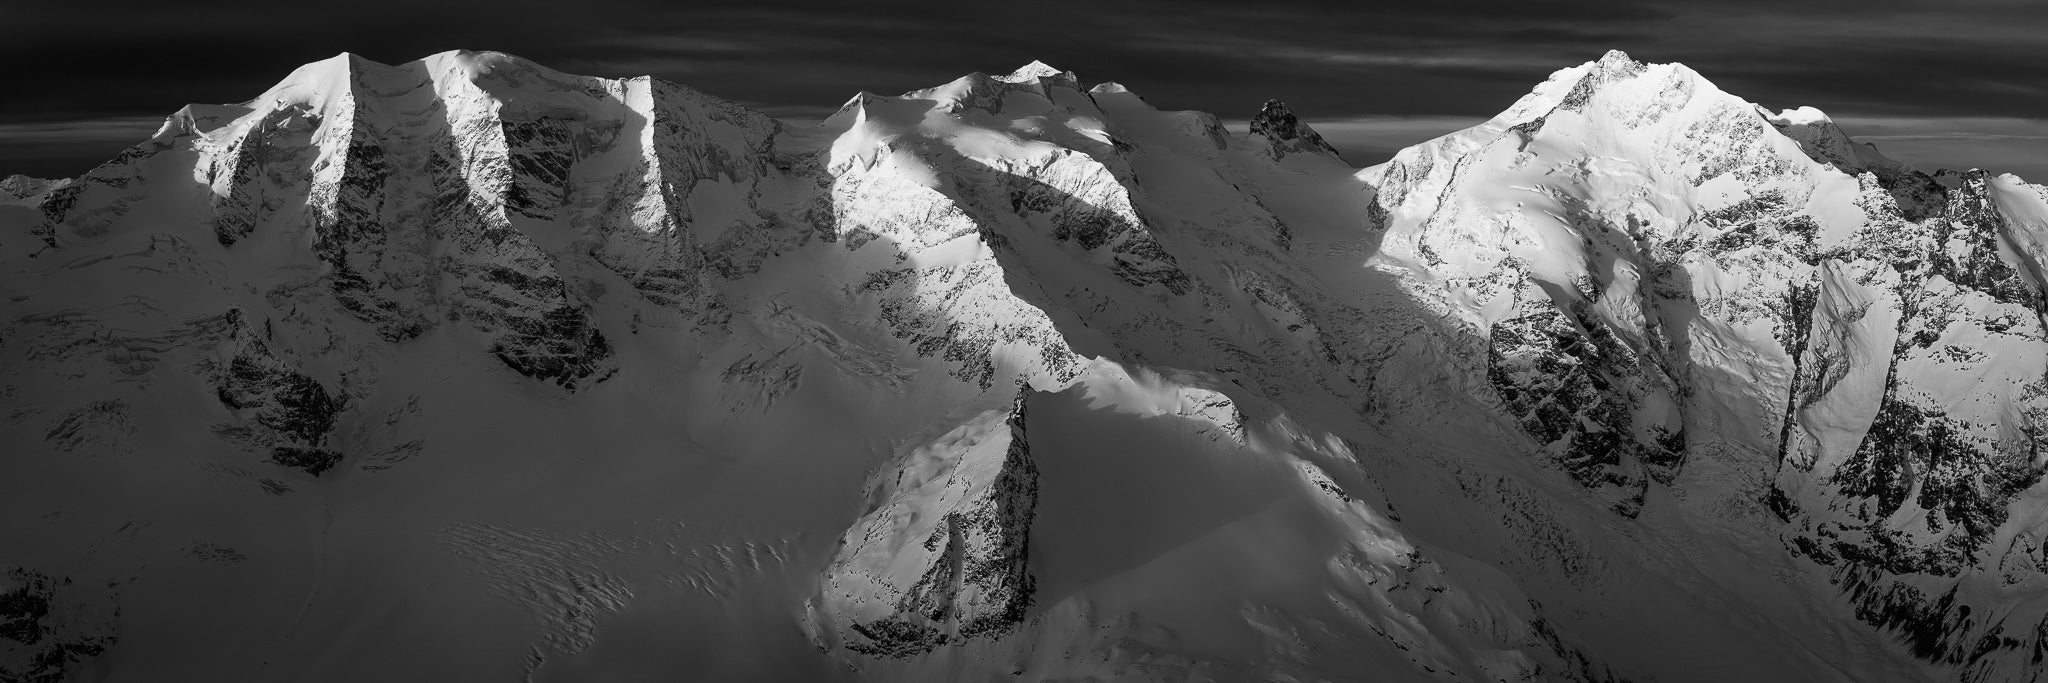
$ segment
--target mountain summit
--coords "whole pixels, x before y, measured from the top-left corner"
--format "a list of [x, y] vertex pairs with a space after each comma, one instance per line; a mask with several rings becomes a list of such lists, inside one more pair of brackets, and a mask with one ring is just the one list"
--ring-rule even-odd
[[821, 124], [799, 127], [664, 79], [578, 77], [500, 53], [456, 51], [391, 66], [346, 54], [305, 66], [246, 103], [180, 109], [157, 134], [77, 179], [0, 181], [0, 513], [0, 680], [251, 680], [709, 678], [777, 680], [2033, 680], [2048, 645], [2048, 443], [2048, 188], [1974, 171], [1932, 178], [1856, 142], [1812, 108], [1768, 113], [1680, 65], [1641, 64], [1618, 52], [1557, 72], [1494, 119], [1355, 169], [1277, 100], [1239, 131], [1207, 113], [1157, 110], [1127, 88], [1036, 63], [893, 96], [861, 92]]
[[1264, 138], [1272, 145], [1277, 155], [1283, 155], [1289, 151], [1321, 153], [1334, 157], [1338, 154], [1313, 128], [1298, 119], [1294, 113], [1280, 100], [1268, 100], [1261, 109], [1250, 121], [1249, 128], [1252, 135]]

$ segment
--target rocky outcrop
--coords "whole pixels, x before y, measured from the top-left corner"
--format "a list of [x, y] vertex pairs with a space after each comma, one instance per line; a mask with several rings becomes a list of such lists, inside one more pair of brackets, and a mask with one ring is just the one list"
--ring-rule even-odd
[[[1785, 526], [1785, 547], [1827, 569], [1866, 623], [1907, 636], [1916, 654], [1994, 681], [2014, 671], [1992, 661], [2029, 642], [2004, 620], [2038, 621], [2039, 607], [2002, 604], [1977, 586], [2022, 531], [2040, 523], [2019, 501], [2042, 480], [2045, 464], [2031, 426], [2047, 365], [2030, 231], [2010, 224], [1999, 198], [2019, 195], [1979, 172], [1954, 176], [1946, 185], [1850, 140], [1816, 110], [1768, 114], [1722, 92], [1680, 65], [1644, 65], [1612, 52], [1596, 62], [1562, 72], [1489, 124], [1407, 151], [1369, 175], [1389, 224], [1383, 263], [1430, 272], [1427, 285], [1473, 303], [1446, 309], [1490, 330], [1488, 378], [1508, 411], [1591, 496], [1628, 515], [1640, 509], [1645, 484], [1677, 482], [1695, 444], [1748, 443], [1755, 452], [1779, 452], [1775, 484], [1760, 495]], [[1763, 427], [1752, 432], [1726, 428], [1730, 407]], [[1514, 187], [1511, 200], [1492, 189]]]
[[[246, 105], [186, 108], [150, 140], [68, 185], [6, 180], [7, 219], [41, 239], [35, 255], [0, 256], [8, 324], [0, 331], [3, 434], [36, 466], [102, 473], [129, 459], [202, 472], [167, 501], [227, 478], [261, 482], [263, 504], [329, 521], [352, 513], [294, 488], [349, 493], [465, 475], [466, 435], [440, 436], [442, 425], [600, 419], [605, 448], [655, 451], [720, 485], [782, 486], [782, 473], [750, 470], [755, 430], [820, 430], [817, 476], [871, 491], [866, 508], [763, 515], [764, 525], [844, 528], [837, 547], [797, 548], [825, 561], [805, 624], [817, 646], [872, 676], [943, 669], [995, 651], [1037, 678], [1127, 677], [1156, 664], [1167, 678], [1331, 678], [1316, 666], [1477, 678], [1619, 678], [1631, 631], [1588, 622], [1717, 609], [1724, 598], [1777, 602], [1782, 593], [1745, 591], [1805, 571], [1841, 590], [1774, 620], [1793, 664], [1898, 634], [1912, 655], [1977, 681], [2019, 677], [2038, 668], [2048, 575], [2039, 507], [2048, 364], [2041, 272], [2048, 246], [2048, 191], [1976, 172], [1931, 178], [1855, 144], [1817, 112], [1763, 113], [1681, 66], [1642, 64], [1617, 53], [1559, 73], [1499, 117], [1357, 173], [1295, 154], [1335, 157], [1327, 141], [1275, 101], [1236, 134], [1206, 113], [1158, 111], [1128, 90], [1039, 64], [893, 97], [862, 93], [820, 126], [803, 129], [669, 82], [575, 77], [500, 54], [455, 52], [396, 66], [345, 56], [310, 65]], [[1248, 460], [1229, 486], [1266, 496], [1225, 512], [1093, 576], [1060, 576], [1032, 530], [1058, 518], [1037, 487], [1061, 462], [1030, 434], [1026, 408], [1112, 364], [1139, 370], [1076, 390], [1112, 436], [1186, 437], [1175, 476]], [[458, 523], [446, 543], [557, 635], [553, 651], [578, 657], [655, 585], [583, 559], [615, 544], [601, 535], [540, 535]], [[1227, 564], [1258, 555], [1193, 611], [1258, 644], [1240, 661], [1198, 650], [1148, 614], [1090, 614], [1098, 586], [1177, 575], [1176, 561]], [[291, 543], [173, 544], [210, 571], [246, 571], [302, 546]], [[565, 462], [480, 433], [508, 482]], [[1686, 594], [1651, 608], [1609, 609], [1622, 582]], [[730, 557], [680, 582], [709, 592], [760, 564]], [[1036, 669], [1058, 646], [1103, 668]], [[1764, 565], [1697, 557], [1699, 548], [1734, 548]], [[1701, 620], [1700, 632], [1728, 637], [1755, 624]], [[184, 442], [237, 446], [182, 456], [157, 451]], [[35, 657], [85, 658], [36, 635]], [[788, 497], [747, 493], [756, 504], [791, 513]], [[448, 498], [463, 516], [491, 490]]]
[[1249, 130], [1252, 135], [1265, 140], [1275, 158], [1281, 158], [1290, 153], [1305, 153], [1326, 155], [1334, 158], [1339, 156], [1337, 151], [1323, 139], [1321, 135], [1305, 122], [1300, 121], [1287, 105], [1279, 100], [1268, 100], [1250, 120]]
[[[1994, 205], [1988, 177], [1976, 172], [1943, 191], [1945, 209], [1917, 218], [1889, 188], [1899, 186], [1864, 173], [1864, 206], [1871, 224], [1822, 265], [1839, 275], [1820, 280], [1818, 297], [1845, 303], [1819, 306], [1803, 334], [1816, 342], [1802, 358], [1784, 443], [1787, 467], [1779, 472], [1779, 487], [1805, 494], [1787, 496], [1780, 512], [1793, 524], [1786, 541], [1797, 553], [1831, 569], [1836, 583], [1855, 600], [1860, 619], [1904, 636], [1916, 655], [1996, 681], [2044, 639], [2030, 624], [2043, 621], [2039, 605], [1988, 600], [1991, 574], [2005, 575], [1998, 582], [2023, 582], [2040, 571], [2024, 558], [2027, 530], [2039, 522], [2019, 504], [2048, 470], [2036, 432], [2048, 375], [2037, 285], [2011, 241], [2021, 237]], [[1848, 425], [1829, 424], [1845, 410], [1861, 419]]]
[[277, 213], [294, 203], [304, 201], [308, 187], [303, 171], [309, 167], [314, 149], [311, 138], [319, 126], [318, 116], [305, 107], [283, 107], [268, 112], [236, 136], [230, 137], [224, 149], [210, 159], [206, 173], [210, 180], [212, 222], [216, 240], [223, 246], [231, 246], [252, 233], [260, 223], [276, 220]]
[[[666, 81], [644, 78], [626, 82], [623, 98], [628, 109], [645, 121], [636, 141], [618, 141], [611, 144], [640, 150], [631, 170], [603, 184], [594, 183], [572, 194], [569, 220], [599, 262], [626, 278], [652, 304], [694, 318], [716, 309], [714, 279], [749, 274], [773, 243], [761, 226], [778, 220], [776, 214], [751, 211], [760, 183], [774, 174], [768, 163], [777, 124], [761, 114]], [[751, 209], [699, 216], [692, 199], [699, 196], [728, 198]], [[604, 126], [609, 136], [627, 136], [629, 131]]]
[[961, 204], [929, 188], [906, 182], [899, 174], [850, 168], [833, 179], [830, 194], [835, 211], [831, 222], [846, 250], [894, 250], [898, 255], [858, 274], [857, 291], [877, 298], [879, 322], [893, 336], [908, 345], [918, 356], [941, 361], [953, 377], [987, 390], [1003, 378], [998, 363], [1008, 358], [1013, 371], [1047, 386], [1063, 384], [1075, 374], [1080, 362], [1045, 311], [1019, 298], [1007, 280], [1006, 270], [993, 253], [982, 252], [966, 262], [923, 265], [908, 258], [910, 254], [931, 252], [957, 240], [974, 240], [999, 250], [1002, 239], [963, 210]]
[[[349, 57], [336, 66], [353, 85], [339, 124], [330, 123], [324, 156], [341, 171], [329, 183], [316, 180], [313, 229], [319, 241], [315, 249], [333, 269], [336, 294], [357, 317], [375, 325], [388, 341], [402, 341], [422, 334], [434, 324], [426, 312], [439, 307], [488, 337], [488, 350], [518, 373], [575, 390], [603, 380], [616, 369], [607, 340], [589, 319], [587, 303], [572, 295], [557, 269], [556, 259], [514, 220], [547, 219], [566, 173], [561, 141], [559, 127], [517, 120], [522, 102], [498, 103], [484, 73], [509, 79], [531, 67], [530, 77], [548, 83], [550, 75], [524, 64], [487, 56], [456, 56], [390, 68]], [[452, 277], [455, 297], [437, 301], [438, 279]], [[405, 123], [393, 128], [381, 124], [393, 117]]]
[[[1680, 65], [1642, 65], [1614, 52], [1599, 61], [1561, 72], [1492, 122], [1403, 152], [1369, 179], [1376, 184], [1375, 215], [1394, 216], [1380, 261], [1422, 269], [1444, 279], [1443, 287], [1475, 303], [1449, 311], [1486, 329], [1490, 349], [1485, 373], [1507, 411], [1566, 473], [1614, 510], [1631, 516], [1641, 509], [1642, 492], [1651, 481], [1669, 482], [1681, 472], [1689, 441], [1683, 406], [1689, 369], [1683, 356], [1689, 330], [1670, 324], [1700, 307], [1690, 270], [1705, 250], [1735, 250], [1739, 237], [1762, 213], [1736, 210], [1706, 215], [1686, 214], [1625, 189], [1634, 184], [1681, 194], [1710, 181], [1755, 184], [1761, 194], [1783, 179], [1750, 175], [1738, 158], [1769, 158], [1784, 151], [1759, 136], [1770, 128], [1733, 108], [1729, 99]], [[1607, 129], [1656, 150], [1639, 158], [1616, 156], [1612, 168], [1579, 155], [1578, 139]], [[1484, 189], [1504, 181], [1522, 191], [1509, 198]]]
[[16, 174], [0, 179], [0, 205], [12, 205], [30, 207], [38, 206], [52, 193], [71, 184], [73, 179], [42, 179]]
[[990, 159], [984, 178], [990, 192], [1007, 200], [1006, 213], [1030, 224], [1050, 226], [1049, 238], [1072, 246], [1134, 288], [1153, 290], [1171, 296], [1188, 295], [1195, 285], [1154, 236], [1130, 200], [1128, 189], [1106, 165], [1084, 153], [1064, 152], [1020, 163]]
[[71, 679], [80, 665], [98, 658], [119, 640], [114, 628], [118, 621], [118, 610], [104, 610], [78, 599], [79, 590], [69, 578], [55, 577], [16, 566], [8, 566], [0, 574], [0, 678], [21, 683], [57, 683]]
[[36, 206], [44, 219], [30, 231], [48, 246], [54, 247], [67, 243], [91, 243], [105, 236], [116, 222], [127, 215], [132, 206], [144, 198], [144, 186], [137, 182], [142, 162], [173, 148], [176, 133], [166, 130], [154, 138], [131, 147], [73, 181], [40, 194], [44, 198]]
[[236, 414], [238, 421], [216, 426], [215, 432], [242, 446], [266, 450], [272, 462], [317, 476], [334, 467], [345, 455], [327, 446], [338, 415], [346, 408], [343, 398], [332, 393], [322, 383], [297, 370], [272, 351], [262, 332], [270, 327], [267, 320], [259, 327], [250, 323], [241, 309], [232, 309], [224, 315], [225, 338], [221, 343], [222, 359], [212, 362], [211, 381], [220, 404]]
[[[600, 382], [617, 369], [609, 341], [590, 316], [588, 300], [563, 277], [562, 264], [581, 255], [563, 250], [560, 223], [579, 225], [597, 241], [588, 252], [652, 293], [658, 303], [679, 308], [701, 261], [690, 244], [662, 249], [660, 239], [681, 240], [671, 207], [685, 203], [696, 177], [661, 176], [656, 158], [678, 166], [718, 158], [679, 139], [673, 120], [707, 108], [715, 118], [733, 106], [679, 93], [676, 87], [643, 79], [631, 83], [562, 75], [514, 58], [485, 53], [452, 53], [393, 67], [347, 55], [306, 66], [226, 123], [217, 116], [184, 127], [205, 168], [215, 238], [230, 248], [260, 230], [311, 232], [314, 254], [327, 266], [326, 281], [338, 306], [392, 344], [420, 338], [448, 319], [462, 320], [483, 337], [482, 346], [518, 373], [575, 391]], [[587, 180], [577, 177], [577, 165], [616, 150], [636, 150], [646, 162], [640, 173]], [[646, 253], [671, 253], [664, 266], [619, 258], [621, 252]], [[669, 235], [637, 248], [618, 238], [627, 232]], [[624, 194], [654, 193], [654, 211], [637, 211]], [[628, 119], [640, 122], [641, 139], [624, 139]], [[647, 111], [634, 114], [633, 92]], [[289, 211], [301, 201], [304, 215]], [[650, 172], [661, 180], [641, 183]]]
[[1617, 512], [1632, 516], [1641, 511], [1643, 496], [1652, 476], [1668, 482], [1684, 455], [1685, 443], [1682, 424], [1637, 423], [1638, 407], [1670, 397], [1647, 395], [1643, 376], [1660, 370], [1640, 359], [1586, 303], [1566, 296], [1562, 302], [1532, 283], [1517, 294], [1512, 316], [1494, 325], [1489, 340], [1488, 380], [1519, 424], [1573, 480], [1590, 489], [1599, 490], [1604, 501]]
[[868, 657], [900, 658], [971, 640], [1000, 637], [1017, 630], [1031, 604], [1036, 585], [1028, 562], [1030, 529], [1037, 497], [1038, 474], [1025, 424], [1030, 393], [1027, 389], [1008, 407], [981, 413], [931, 442], [903, 453], [871, 481], [873, 508], [848, 530], [825, 574], [820, 595], [811, 601], [806, 623], [814, 642], [824, 649], [839, 648]]

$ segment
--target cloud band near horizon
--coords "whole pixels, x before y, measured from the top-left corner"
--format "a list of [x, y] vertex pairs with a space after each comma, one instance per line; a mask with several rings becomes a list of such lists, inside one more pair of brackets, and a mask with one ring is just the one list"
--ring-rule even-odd
[[1954, 151], [1933, 164], [2026, 167], [2044, 148], [2040, 140], [1996, 121], [2039, 120], [2048, 109], [2048, 61], [2038, 58], [2048, 4], [2027, 0], [1869, 0], [1636, 2], [1629, 0], [1436, 0], [1426, 3], [1189, 0], [1106, 3], [1057, 0], [1013, 4], [775, 0], [711, 5], [650, 0], [583, 0], [572, 15], [542, 0], [415, 2], [368, 0], [348, 5], [225, 0], [205, 8], [132, 0], [95, 3], [31, 3], [12, 9], [0, 28], [0, 63], [11, 91], [0, 109], [0, 126], [37, 126], [0, 134], [0, 172], [77, 175], [123, 147], [86, 134], [99, 122], [161, 117], [189, 102], [237, 102], [252, 97], [300, 65], [346, 51], [396, 63], [455, 48], [507, 51], [568, 72], [613, 77], [656, 75], [773, 112], [833, 106], [859, 91], [900, 92], [935, 85], [972, 71], [999, 73], [1037, 58], [1088, 78], [1124, 82], [1161, 108], [1205, 110], [1231, 120], [1250, 115], [1266, 98], [1282, 98], [1306, 118], [1354, 128], [1360, 154], [1390, 146], [1390, 134], [1429, 127], [1428, 121], [1489, 118], [1552, 72], [1619, 48], [1644, 61], [1686, 63], [1729, 92], [1775, 109], [1811, 104], [1844, 121], [1919, 121], [1912, 126], [1865, 131], [1894, 156], [1935, 154], [1932, 135], [1953, 134]]

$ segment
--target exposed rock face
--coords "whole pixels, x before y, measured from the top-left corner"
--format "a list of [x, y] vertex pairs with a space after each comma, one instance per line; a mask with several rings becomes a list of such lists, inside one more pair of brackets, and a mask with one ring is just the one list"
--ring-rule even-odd
[[[415, 339], [437, 328], [442, 319], [462, 319], [485, 338], [488, 349], [516, 372], [574, 390], [602, 381], [617, 369], [610, 342], [590, 318], [588, 297], [563, 275], [562, 263], [591, 257], [675, 316], [694, 317], [716, 303], [702, 300], [706, 243], [762, 216], [691, 215], [690, 200], [699, 183], [740, 183], [739, 193], [761, 177], [773, 122], [760, 115], [652, 78], [616, 81], [564, 75], [503, 55], [451, 54], [394, 68], [347, 56], [308, 66], [255, 102], [256, 108], [195, 143], [196, 150], [216, 156], [210, 167], [216, 237], [230, 247], [268, 221], [310, 231], [337, 303], [391, 343]], [[304, 217], [274, 215], [302, 201]]]
[[1613, 510], [1630, 516], [1638, 513], [1651, 476], [1669, 482], [1685, 452], [1683, 425], [1674, 420], [1637, 425], [1637, 407], [1674, 401], [1671, 380], [1622, 341], [1589, 304], [1566, 295], [1561, 303], [1532, 282], [1517, 295], [1512, 316], [1495, 324], [1490, 334], [1488, 379], [1511, 413], [1529, 434], [1580, 484], [1603, 492]]
[[[0, 601], [10, 676], [62, 676], [114, 643], [96, 614], [35, 605], [90, 605], [119, 586], [173, 606], [206, 599], [214, 625], [347, 623], [369, 608], [337, 599], [432, 595], [439, 617], [388, 639], [459, 633], [528, 673], [610, 652], [597, 641], [649, 611], [763, 650], [689, 644], [710, 671], [783, 679], [1314, 680], [1374, 673], [1468, 680], [1880, 679], [1923, 663], [1970, 681], [2028, 680], [2048, 646], [2043, 420], [2048, 420], [2048, 190], [1976, 171], [1933, 178], [1874, 153], [1813, 110], [1764, 113], [1682, 66], [1641, 64], [1618, 52], [1558, 73], [1497, 118], [1356, 172], [1278, 101], [1236, 134], [1208, 113], [1159, 111], [1119, 84], [1095, 85], [1041, 63], [890, 97], [862, 92], [823, 124], [803, 129], [670, 82], [571, 76], [498, 53], [453, 52], [393, 67], [346, 55], [307, 66], [247, 104], [186, 107], [150, 138], [72, 182], [0, 181], [0, 237], [29, 248], [0, 252], [0, 442], [2, 547], [29, 549]], [[465, 620], [474, 583], [539, 621], [540, 640]], [[387, 653], [402, 643], [357, 633], [317, 651]], [[241, 639], [283, 646], [330, 635], [310, 628]], [[788, 615], [799, 612], [819, 654], [789, 645]], [[366, 653], [346, 673], [374, 679], [390, 662]], [[194, 582], [142, 580], [174, 560]], [[291, 678], [295, 672], [247, 668], [226, 677]], [[1672, 671], [1675, 654], [1725, 669]], [[224, 675], [186, 660], [164, 674]]]
[[136, 182], [140, 164], [171, 147], [165, 132], [159, 132], [157, 137], [134, 146], [69, 183], [42, 193], [42, 200], [35, 206], [44, 218], [31, 232], [49, 246], [58, 246], [61, 241], [56, 227], [61, 223], [68, 228], [68, 237], [89, 240], [105, 236], [110, 226], [126, 215], [133, 204], [144, 198], [143, 186]]
[[1023, 621], [1036, 587], [1028, 561], [1031, 524], [1037, 499], [1038, 473], [1025, 427], [1028, 389], [1010, 407], [981, 413], [928, 444], [906, 452], [876, 475], [870, 497], [875, 507], [849, 530], [826, 573], [821, 593], [811, 604], [808, 626], [821, 649], [839, 647], [858, 654], [898, 659], [969, 640], [1002, 636], [1014, 631]]
[[[1670, 482], [1683, 464], [1688, 436], [1680, 404], [1685, 363], [1679, 356], [1686, 330], [1668, 328], [1667, 319], [1694, 305], [1682, 259], [1699, 237], [1683, 234], [1692, 215], [1671, 215], [1677, 208], [1631, 196], [1607, 197], [1630, 179], [1657, 187], [1701, 183], [1736, 166], [1718, 156], [1761, 144], [1761, 124], [1747, 119], [1683, 66], [1647, 66], [1611, 55], [1598, 62], [1561, 73], [1494, 121], [1451, 139], [1407, 150], [1386, 165], [1367, 170], [1380, 184], [1375, 204], [1391, 218], [1383, 259], [1392, 265], [1406, 259], [1477, 300], [1457, 313], [1490, 328], [1488, 380], [1526, 431], [1581, 484], [1598, 490], [1615, 510], [1633, 515], [1650, 480]], [[1641, 134], [1655, 150], [1653, 159], [1616, 158], [1617, 168], [1601, 168], [1569, 147], [1583, 130], [1611, 127]], [[1519, 197], [1494, 196], [1478, 173], [1548, 172], [1560, 179], [1536, 184]], [[1700, 112], [1694, 120], [1676, 116], [1686, 110]]]
[[[1863, 203], [1873, 225], [1855, 236], [1821, 283], [1821, 297], [1847, 298], [1854, 308], [1823, 307], [1811, 321], [1808, 336], [1833, 342], [1814, 346], [1804, 355], [1785, 442], [1787, 468], [1779, 473], [1779, 486], [1806, 496], [1787, 495], [1783, 513], [1797, 526], [1786, 538], [1797, 551], [1830, 568], [1864, 620], [1900, 632], [1921, 657], [1974, 670], [1995, 671], [2043, 647], [2042, 626], [2013, 634], [2014, 619], [2043, 626], [2048, 618], [2037, 605], [1977, 603], [1978, 620], [1966, 617], [1997, 573], [2012, 577], [1996, 582], [2011, 586], [2041, 569], [2005, 559], [2029, 554], [2025, 539], [2039, 520], [2013, 514], [2048, 469], [2038, 436], [2048, 361], [2038, 343], [2048, 337], [2042, 326], [2037, 256], [2018, 246], [2029, 232], [2007, 223], [2004, 211], [2037, 212], [2039, 191], [2020, 184], [2005, 206], [1997, 206], [1998, 181], [1974, 171], [1946, 193], [1946, 208], [1915, 221], [1886, 194], [1866, 190]], [[1869, 421], [1859, 440], [1828, 434], [1829, 413], [1847, 409]], [[1866, 174], [1865, 187], [1880, 183]]]
[[1337, 158], [1338, 153], [1309, 125], [1299, 120], [1293, 112], [1280, 100], [1268, 100], [1250, 121], [1250, 133], [1267, 141], [1276, 157], [1299, 152], [1318, 153]]
[[0, 179], [0, 205], [37, 206], [53, 192], [71, 184], [72, 179], [42, 179], [16, 174]]
[[0, 576], [0, 677], [23, 683], [57, 683], [71, 679], [76, 667], [99, 657], [119, 640], [112, 627], [117, 623], [118, 611], [102, 611], [91, 605], [78, 603], [79, 587], [73, 587], [70, 579], [49, 576], [10, 565]]
[[217, 431], [247, 446], [267, 448], [271, 461], [318, 476], [338, 463], [344, 454], [326, 447], [338, 413], [345, 409], [344, 402], [316, 380], [300, 372], [274, 354], [261, 334], [271, 326], [266, 320], [260, 329], [251, 326], [240, 309], [232, 309], [222, 316], [225, 359], [215, 363], [212, 383], [221, 404], [247, 419], [217, 427]]
[[[1642, 482], [1628, 461], [1642, 462], [1654, 479], [1670, 483], [1696, 444], [1750, 443], [1754, 452], [1778, 452], [1779, 470], [1766, 502], [1787, 526], [1785, 546], [1832, 570], [1865, 622], [1904, 633], [1921, 656], [1978, 672], [2003, 671], [2002, 653], [2040, 640], [1994, 624], [2042, 619], [2041, 606], [1977, 602], [1978, 618], [1968, 618], [1973, 568], [1994, 569], [2009, 540], [2040, 522], [2012, 518], [2016, 503], [2043, 478], [2044, 459], [2033, 435], [2044, 370], [2035, 229], [2010, 225], [2007, 214], [2038, 216], [2040, 189], [1972, 171], [1948, 186], [1851, 141], [1822, 114], [1809, 108], [1771, 116], [1725, 94], [1680, 66], [1642, 65], [1617, 54], [1563, 73], [1485, 126], [1406, 152], [1375, 171], [1379, 204], [1391, 219], [1387, 262], [1414, 264], [1482, 303], [1461, 313], [1492, 330], [1492, 386], [1537, 442], [1557, 443], [1570, 434], [1565, 470], [1626, 512], [1639, 508]], [[1744, 405], [1754, 433], [1723, 422], [1724, 406]], [[1519, 169], [1544, 172], [1559, 180], [1522, 180]], [[1641, 409], [1677, 405], [1660, 421]], [[1490, 188], [1516, 186], [1512, 203]], [[1634, 387], [1616, 378], [1650, 377]]]

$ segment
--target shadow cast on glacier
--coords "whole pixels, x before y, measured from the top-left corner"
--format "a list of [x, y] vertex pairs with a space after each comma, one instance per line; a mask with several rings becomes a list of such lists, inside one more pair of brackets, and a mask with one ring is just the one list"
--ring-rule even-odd
[[[1069, 596], [1169, 557], [1211, 554], [1187, 549], [1205, 539], [1229, 538], [1222, 547], [1272, 558], [1289, 557], [1286, 567], [1319, 567], [1332, 556], [1337, 545], [1313, 524], [1286, 527], [1298, 538], [1224, 531], [1230, 527], [1259, 528], [1248, 521], [1310, 495], [1281, 457], [1261, 453], [1224, 432], [1218, 424], [1176, 415], [1132, 415], [1108, 406], [1090, 405], [1082, 387], [1076, 387], [1037, 399], [1030, 415], [1033, 452], [1041, 474], [1038, 511], [1032, 527], [1032, 564], [1039, 581], [1038, 607], [1050, 608]], [[1186, 575], [1186, 568], [1158, 567], [1143, 576]]]

